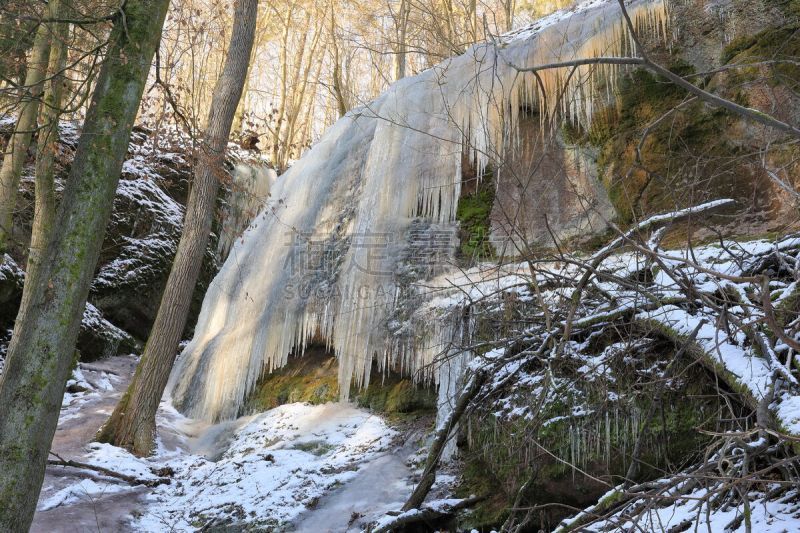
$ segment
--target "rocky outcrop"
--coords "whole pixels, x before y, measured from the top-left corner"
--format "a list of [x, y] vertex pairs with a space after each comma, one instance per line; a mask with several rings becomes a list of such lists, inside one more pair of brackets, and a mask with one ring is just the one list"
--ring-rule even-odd
[[[285, 367], [263, 375], [249, 396], [244, 409], [245, 412], [260, 412], [286, 403], [305, 402], [316, 404], [338, 401], [340, 397], [338, 379], [338, 362], [333, 353], [321, 346], [310, 346], [302, 355], [291, 357]], [[396, 372], [387, 372], [364, 388], [352, 386], [349, 398], [358, 406], [389, 415], [429, 415], [436, 410], [436, 395], [430, 384], [418, 384]], [[381, 373], [375, 368], [376, 376]]]
[[[129, 334], [105, 319], [100, 311], [92, 303], [87, 303], [82, 320], [76, 347], [80, 360], [89, 361], [113, 355], [135, 353], [140, 349], [140, 344]], [[0, 264], [0, 360], [4, 357], [7, 344], [10, 340], [11, 332], [17, 309], [21, 300], [25, 273], [14, 261], [10, 256], [5, 255]]]
[[[169, 129], [156, 133], [137, 126], [132, 135], [128, 156], [123, 166], [111, 216], [91, 290], [78, 343], [81, 358], [85, 360], [136, 351], [150, 330], [182, 231], [182, 221], [191, 180], [190, 141], [184, 134]], [[33, 214], [34, 188], [32, 152], [21, 181], [18, 209], [14, 222], [14, 243], [10, 252], [13, 260], [0, 269], [0, 328], [12, 328], [25, 274], [18, 265], [25, 265]], [[60, 195], [81, 133], [75, 124], [66, 122], [60, 125], [57, 161], [56, 193]], [[215, 233], [211, 240], [193, 300], [192, 315], [187, 331], [189, 335], [206, 289], [218, 268]], [[232, 163], [245, 164], [253, 161], [253, 154], [234, 149], [231, 158]], [[224, 205], [234, 180], [222, 179], [220, 207]], [[0, 120], [0, 137], [7, 137], [13, 129], [13, 119]], [[10, 336], [7, 332], [0, 345], [5, 345]]]
[[[797, 146], [770, 129], [752, 124], [730, 113], [689, 98], [685, 91], [643, 69], [628, 69], [613, 88], [598, 90], [610, 96], [597, 102], [592, 124], [586, 127], [566, 123], [552, 136], [544, 136], [537, 108], [524, 108], [517, 138], [494, 171], [494, 197], [489, 199], [491, 240], [498, 255], [519, 255], [575, 237], [584, 241], [604, 232], [610, 222], [624, 226], [651, 214], [679, 209], [723, 196], [737, 199], [737, 207], [727, 214], [727, 234], [744, 236], [771, 232], [796, 219], [797, 197], [786, 190], [800, 181], [800, 153]], [[666, 44], [662, 37], [642, 35], [653, 58], [675, 72], [721, 96], [794, 124], [800, 120], [800, 69], [795, 62], [800, 53], [800, 3], [792, 0], [670, 0], [670, 41]], [[476, 239], [474, 211], [476, 197], [467, 195], [468, 215], [462, 222], [463, 238]], [[746, 68], [732, 65], [757, 62], [763, 64]], [[465, 191], [469, 191], [468, 182], [475, 177], [465, 175]], [[711, 236], [700, 228], [700, 238]], [[708, 73], [720, 68], [728, 69], [720, 73]]]
[[519, 143], [506, 150], [503, 165], [497, 171], [497, 190], [491, 214], [492, 238], [495, 247], [500, 253], [515, 255], [525, 253], [538, 246], [553, 246], [554, 242], [582, 235], [595, 235], [607, 229], [607, 221], [613, 220], [615, 214], [605, 190], [600, 182], [595, 149], [567, 143], [562, 135], [551, 136], [543, 130], [539, 114], [530, 112], [519, 121]]

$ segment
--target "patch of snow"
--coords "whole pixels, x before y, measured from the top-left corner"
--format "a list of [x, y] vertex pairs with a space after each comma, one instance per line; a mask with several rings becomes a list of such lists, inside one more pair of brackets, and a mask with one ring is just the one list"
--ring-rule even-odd
[[284, 527], [325, 494], [356, 476], [358, 471], [390, 446], [397, 433], [378, 417], [347, 404], [329, 404], [314, 406], [300, 403], [281, 406], [253, 418], [233, 435], [229, 446], [216, 461], [195, 455], [173, 455], [167, 462], [176, 472], [172, 484], [159, 486], [148, 496], [143, 515], [134, 521], [133, 526], [137, 531], [189, 531], [206, 524], [246, 524], [250, 527]]
[[120, 492], [128, 489], [126, 486], [113, 482], [100, 482], [90, 479], [85, 479], [60, 490], [50, 497], [38, 504], [37, 510], [44, 511], [60, 506], [64, 506], [89, 499], [95, 499], [111, 493]]

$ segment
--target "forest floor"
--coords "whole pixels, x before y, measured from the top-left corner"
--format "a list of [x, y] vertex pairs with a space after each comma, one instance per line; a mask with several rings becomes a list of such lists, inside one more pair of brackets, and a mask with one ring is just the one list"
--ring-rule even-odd
[[425, 430], [413, 425], [392, 428], [381, 416], [345, 403], [311, 404], [295, 403], [218, 424], [208, 424], [184, 418], [163, 401], [158, 416], [157, 454], [142, 460], [117, 447], [93, 442], [94, 434], [110, 414], [129, 381], [138, 358], [130, 355], [79, 365], [69, 383], [52, 451], [63, 459], [98, 466], [153, 484], [168, 480], [153, 487], [130, 483], [89, 469], [48, 465], [32, 532], [91, 531], [184, 531], [242, 525], [277, 531], [358, 531], [390, 510], [398, 509], [413, 488], [412, 480]]

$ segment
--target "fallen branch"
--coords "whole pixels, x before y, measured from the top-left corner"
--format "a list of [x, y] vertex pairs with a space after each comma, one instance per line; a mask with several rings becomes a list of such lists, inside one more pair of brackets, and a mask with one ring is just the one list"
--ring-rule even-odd
[[100, 473], [106, 476], [124, 481], [134, 486], [139, 485], [143, 485], [148, 487], [152, 487], [171, 483], [171, 479], [167, 477], [158, 477], [150, 479], [138, 478], [134, 476], [123, 474], [101, 466], [70, 460], [65, 460], [57, 454], [51, 451], [50, 454], [58, 459], [48, 459], [48, 465], [68, 467], [90, 470]]
[[485, 495], [483, 496], [475, 496], [461, 500], [456, 503], [450, 504], [444, 504], [434, 507], [423, 507], [419, 509], [408, 510], [398, 515], [392, 520], [371, 531], [370, 529], [370, 533], [388, 533], [403, 527], [415, 524], [426, 523], [453, 515], [458, 511], [469, 507], [489, 497]]
[[447, 420], [437, 431], [426, 461], [422, 476], [417, 486], [402, 509], [404, 512], [421, 506], [436, 479], [436, 471], [442, 452], [451, 432], [473, 398], [480, 390], [487, 377], [485, 372], [477, 371], [469, 380], [459, 396], [455, 406]]
[[668, 225], [681, 222], [701, 214], [705, 214], [711, 211], [730, 206], [736, 203], [731, 198], [712, 201], [695, 206], [672, 212], [652, 216], [641, 222], [631, 229], [623, 233], [606, 246], [594, 254], [588, 262], [588, 267], [578, 282], [576, 287], [571, 296], [571, 304], [567, 314], [562, 340], [559, 348], [562, 349], [571, 336], [571, 330], [583, 291], [603, 261], [626, 244], [634, 241], [635, 236], [647, 231], [652, 231]]

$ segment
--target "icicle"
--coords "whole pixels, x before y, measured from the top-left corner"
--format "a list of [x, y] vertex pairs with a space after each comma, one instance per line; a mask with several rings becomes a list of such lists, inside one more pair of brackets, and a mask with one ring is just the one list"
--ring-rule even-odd
[[232, 182], [230, 191], [227, 197], [227, 206], [219, 237], [217, 249], [217, 257], [223, 260], [227, 257], [234, 242], [247, 227], [266, 201], [271, 188], [277, 179], [277, 175], [273, 169], [262, 166], [254, 166], [243, 164], [236, 164], [231, 173]]

